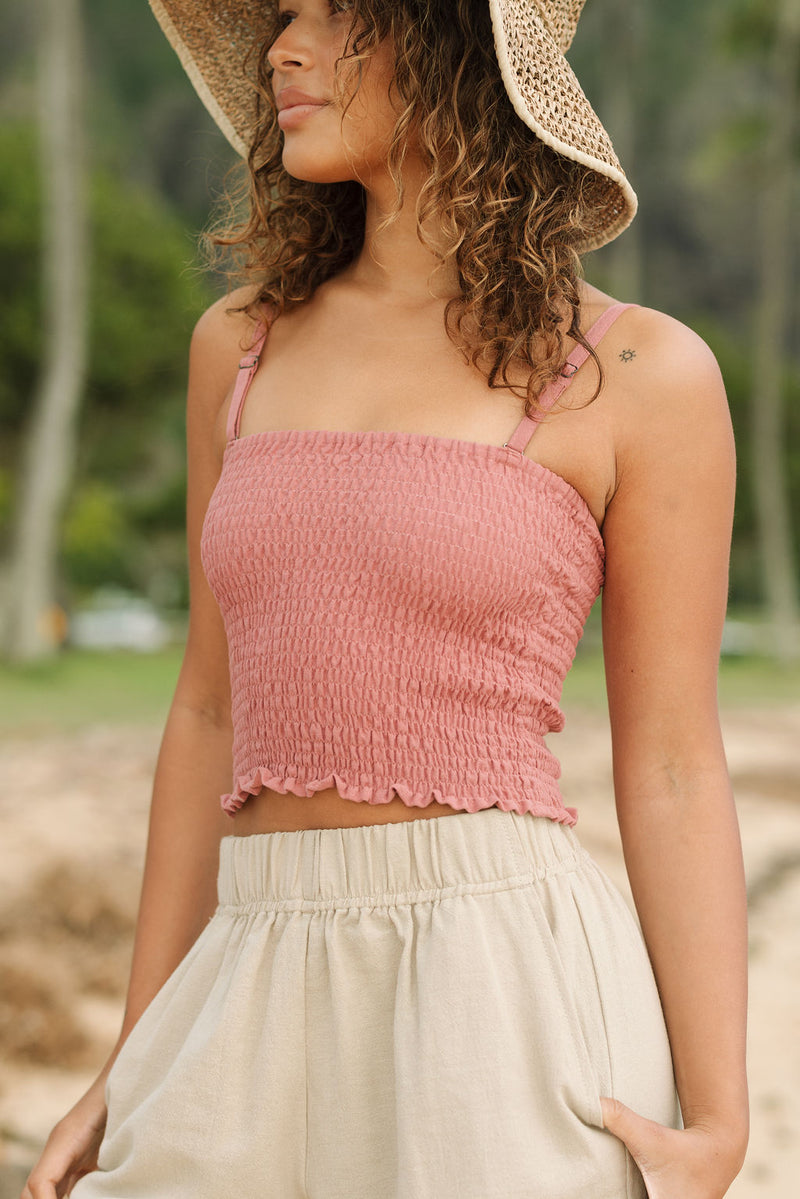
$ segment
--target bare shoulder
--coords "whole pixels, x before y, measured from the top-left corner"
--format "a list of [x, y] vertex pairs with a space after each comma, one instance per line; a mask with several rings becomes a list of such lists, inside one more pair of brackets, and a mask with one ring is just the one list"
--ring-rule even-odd
[[207, 308], [197, 321], [192, 335], [189, 357], [189, 383], [187, 397], [187, 420], [190, 431], [197, 430], [197, 439], [213, 444], [217, 458], [221, 457], [225, 442], [225, 409], [234, 385], [240, 360], [253, 341], [256, 325], [255, 319], [241, 309], [255, 298], [255, 288], [245, 287], [229, 292]]
[[[635, 425], [637, 413], [644, 419], [655, 417], [661, 409], [678, 414], [685, 406], [696, 412], [698, 404], [727, 417], [727, 401], [721, 372], [716, 357], [707, 342], [688, 326], [665, 312], [637, 304], [622, 312], [599, 343], [598, 352], [610, 384], [608, 397], [615, 405], [620, 398], [624, 417]], [[616, 297], [585, 284], [586, 329], [610, 307], [619, 302]]]
[[625, 376], [625, 385], [615, 392], [620, 398], [615, 407], [616, 442], [619, 468], [633, 470], [637, 464], [648, 471], [696, 465], [699, 452], [704, 452], [709, 460], [717, 460], [722, 471], [729, 470], [733, 455], [732, 429], [724, 382], [718, 362], [708, 343], [687, 325], [664, 312], [640, 306], [623, 313], [618, 338], [626, 346], [616, 354], [613, 369], [617, 377]]
[[706, 341], [687, 325], [666, 313], [642, 306], [629, 310], [624, 314], [626, 322], [623, 340], [627, 337], [634, 346], [633, 352], [639, 360], [637, 374], [640, 383], [646, 384], [648, 408], [656, 409], [663, 405], [688, 406], [696, 408], [698, 400], [728, 412], [723, 379], [716, 357]]
[[240, 310], [255, 299], [255, 287], [248, 286], [239, 288], [221, 297], [206, 309], [197, 322], [193, 332], [190, 352], [192, 361], [202, 365], [203, 370], [230, 376], [231, 372], [235, 372], [239, 360], [251, 344], [256, 323], [248, 313]]

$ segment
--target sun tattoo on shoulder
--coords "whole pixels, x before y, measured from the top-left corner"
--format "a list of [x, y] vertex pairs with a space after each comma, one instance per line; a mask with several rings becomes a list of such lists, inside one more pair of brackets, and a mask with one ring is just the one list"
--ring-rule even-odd
[[627, 363], [633, 359], [636, 355], [635, 351], [631, 349], [624, 349], [619, 355], [620, 360]]

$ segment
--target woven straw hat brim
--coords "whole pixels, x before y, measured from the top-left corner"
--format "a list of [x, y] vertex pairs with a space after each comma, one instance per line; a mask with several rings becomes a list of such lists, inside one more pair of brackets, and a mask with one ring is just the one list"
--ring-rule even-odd
[[[584, 93], [563, 52], [570, 44], [584, 0], [558, 0], [544, 5], [532, 0], [489, 0], [497, 57], [506, 91], [518, 116], [544, 143], [560, 154], [586, 167], [591, 173], [591, 191], [598, 215], [598, 226], [594, 236], [585, 240], [580, 249], [584, 252], [606, 244], [619, 235], [633, 220], [638, 206], [637, 197], [625, 175], [608, 134]], [[544, 7], [563, 20], [549, 28], [542, 13]]]
[[149, 0], [151, 8], [202, 101], [222, 132], [239, 155], [246, 158], [256, 125], [256, 93], [252, 75], [247, 73], [246, 66], [252, 71], [255, 64], [245, 62], [247, 56], [262, 39], [259, 35], [264, 28], [264, 0]]
[[[584, 0], [488, 0], [494, 32], [496, 55], [506, 90], [517, 116], [551, 149], [587, 168], [589, 193], [597, 218], [593, 233], [577, 248], [583, 253], [613, 241], [631, 222], [637, 210], [637, 198], [617, 158], [609, 136], [581, 88], [563, 53], [568, 47]], [[208, 111], [237, 153], [246, 157], [256, 127], [256, 93], [253, 77], [255, 50], [266, 34], [264, 0], [150, 0], [151, 8]]]

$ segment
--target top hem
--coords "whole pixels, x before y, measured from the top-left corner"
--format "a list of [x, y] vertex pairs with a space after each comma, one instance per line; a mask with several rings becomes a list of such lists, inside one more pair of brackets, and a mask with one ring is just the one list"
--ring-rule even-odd
[[517, 800], [506, 795], [494, 798], [445, 795], [439, 788], [432, 788], [425, 794], [415, 791], [407, 784], [399, 781], [380, 786], [360, 787], [350, 784], [335, 772], [323, 778], [305, 782], [293, 777], [285, 778], [269, 774], [264, 768], [259, 768], [250, 775], [239, 780], [235, 791], [221, 796], [221, 806], [228, 815], [235, 816], [251, 795], [255, 795], [265, 788], [283, 794], [289, 793], [306, 798], [320, 791], [334, 788], [342, 798], [374, 805], [390, 803], [394, 798], [399, 798], [409, 807], [425, 808], [435, 802], [449, 806], [459, 811], [476, 812], [489, 807], [496, 807], [502, 810], [545, 817], [573, 827], [577, 822], [577, 809], [556, 805], [534, 797]]

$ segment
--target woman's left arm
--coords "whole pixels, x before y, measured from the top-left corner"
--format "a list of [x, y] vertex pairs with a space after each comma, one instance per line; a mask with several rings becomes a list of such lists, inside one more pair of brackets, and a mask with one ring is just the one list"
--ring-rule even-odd
[[616, 417], [617, 481], [603, 526], [607, 557], [603, 604], [603, 639], [612, 734], [616, 802], [627, 872], [660, 994], [670, 1041], [684, 1130], [670, 1130], [643, 1118], [613, 1099], [602, 1101], [605, 1127], [625, 1141], [644, 1176], [650, 1199], [721, 1199], [743, 1164], [749, 1124], [745, 1058], [747, 990], [746, 892], [738, 826], [719, 725], [717, 691], [719, 652], [726, 605], [735, 476], [733, 437], [723, 382], [713, 353], [696, 334], [670, 317], [643, 309], [642, 348], [649, 387], [626, 400]]

